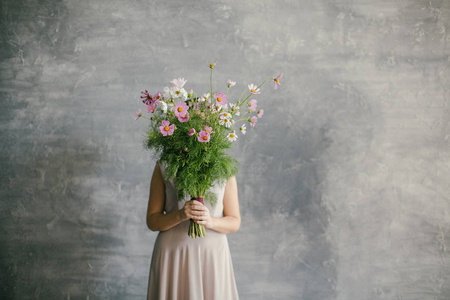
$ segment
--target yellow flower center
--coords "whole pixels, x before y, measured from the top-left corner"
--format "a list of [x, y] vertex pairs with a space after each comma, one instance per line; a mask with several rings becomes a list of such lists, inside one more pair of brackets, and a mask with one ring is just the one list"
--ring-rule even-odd
[[234, 134], [230, 134], [230, 137], [233, 138], [235, 137]]
[[210, 65], [210, 68], [213, 68], [214, 66], [214, 64], [212, 62]]
[[180, 91], [176, 91], [176, 94], [179, 95], [180, 93]]
[[218, 97], [217, 100], [219, 102], [223, 101], [222, 100], [221, 97]]
[[251, 92], [254, 93], [255, 91], [255, 89], [251, 89]]
[[203, 136], [203, 139], [206, 140], [209, 138], [207, 136]]
[[206, 130], [207, 133], [210, 133], [210, 130]]
[[224, 122], [228, 122], [228, 119], [224, 119]]
[[275, 82], [279, 83], [279, 79], [278, 78], [274, 80], [277, 81]]
[[164, 130], [167, 131], [171, 130], [170, 129], [170, 127], [166, 126], [165, 126]]
[[180, 107], [178, 107], [178, 112], [180, 112], [184, 110]]

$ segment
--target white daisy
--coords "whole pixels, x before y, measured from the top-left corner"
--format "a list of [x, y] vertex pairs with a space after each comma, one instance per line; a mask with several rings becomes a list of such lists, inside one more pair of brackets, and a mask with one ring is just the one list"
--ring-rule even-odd
[[240, 127], [240, 132], [241, 130], [242, 134], [246, 134], [246, 125], [244, 124]]
[[233, 142], [237, 140], [238, 136], [237, 136], [235, 131], [233, 131], [227, 135], [227, 137], [228, 141]]

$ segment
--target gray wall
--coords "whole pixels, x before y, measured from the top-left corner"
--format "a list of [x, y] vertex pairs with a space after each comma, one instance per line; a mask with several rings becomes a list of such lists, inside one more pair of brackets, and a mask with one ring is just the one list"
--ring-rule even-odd
[[146, 230], [145, 219], [150, 176], [154, 165], [152, 154], [141, 146], [146, 123], [133, 121], [141, 89], [159, 90], [176, 77], [186, 77], [188, 87], [198, 90], [208, 87], [209, 63], [216, 60], [215, 87], [223, 86], [228, 78], [238, 81], [235, 91], [238, 95], [247, 85], [284, 72], [282, 87], [276, 92], [268, 85], [258, 99], [266, 112], [255, 129], [239, 139], [233, 152], [241, 163], [238, 177], [242, 223], [239, 233], [228, 235], [241, 299], [450, 299], [450, 116], [449, 112], [450, 54], [450, 2], [442, 0], [308, 0], [195, 1], [103, 0], [2, 0], [0, 7], [1, 34], [0, 65], [0, 199], [0, 294], [2, 299], [141, 299], [145, 297], [151, 253], [156, 234]]

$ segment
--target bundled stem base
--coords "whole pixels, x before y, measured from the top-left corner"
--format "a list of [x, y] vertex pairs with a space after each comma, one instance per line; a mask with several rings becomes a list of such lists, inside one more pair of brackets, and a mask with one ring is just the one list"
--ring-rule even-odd
[[[206, 236], [206, 231], [204, 225], [197, 224], [194, 220], [193, 221], [191, 218], [188, 232], [188, 236], [192, 238], [200, 237], [202, 238]], [[194, 199], [204, 204], [203, 198], [197, 197], [195, 197], [190, 200]]]
[[201, 237], [201, 238], [206, 236], [205, 226], [195, 223], [191, 218], [190, 223], [188, 234], [191, 238]]

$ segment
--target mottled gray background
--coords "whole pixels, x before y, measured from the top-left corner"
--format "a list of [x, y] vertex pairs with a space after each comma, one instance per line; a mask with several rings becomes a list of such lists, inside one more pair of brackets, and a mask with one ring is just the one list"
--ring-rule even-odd
[[145, 299], [152, 246], [156, 235], [146, 228], [145, 221], [149, 183], [154, 163], [151, 153], [142, 148], [142, 135], [147, 123], [133, 121], [141, 90], [158, 91], [176, 77], [188, 78], [187, 87], [198, 91], [208, 87], [209, 62], [217, 61], [214, 85], [220, 89], [228, 78], [239, 82], [232, 92], [238, 94], [249, 85], [284, 72], [281, 89], [275, 92], [268, 84], [257, 99], [266, 112], [255, 129], [239, 139], [233, 152], [241, 163], [238, 177], [242, 223], [239, 233], [228, 235], [241, 299], [396, 299], [450, 299], [450, 93], [450, 0], [337, 0], [161, 1], [139, 0], [2, 0], [0, 6], [0, 130], [1, 134], [0, 153], [0, 299]]

